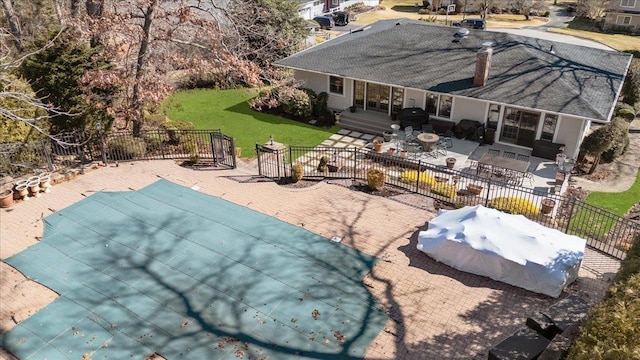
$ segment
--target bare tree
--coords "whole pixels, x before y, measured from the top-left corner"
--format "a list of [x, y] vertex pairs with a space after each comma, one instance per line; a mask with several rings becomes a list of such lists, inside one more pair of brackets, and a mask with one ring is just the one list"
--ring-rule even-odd
[[11, 0], [1, 0], [4, 13], [6, 19], [9, 27], [9, 32], [12, 36], [13, 42], [16, 48], [21, 53], [24, 49], [22, 41], [22, 30], [20, 20], [17, 15], [15, 11]]

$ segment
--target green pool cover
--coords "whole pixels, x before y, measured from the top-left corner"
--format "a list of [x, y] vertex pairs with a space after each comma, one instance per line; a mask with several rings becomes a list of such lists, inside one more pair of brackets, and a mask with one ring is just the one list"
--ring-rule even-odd
[[21, 359], [81, 359], [86, 353], [92, 359], [139, 359], [157, 353], [168, 359], [338, 359], [361, 358], [366, 348], [385, 325], [387, 316], [361, 282], [375, 262], [374, 258], [300, 228], [232, 203], [165, 181], [161, 180], [139, 191], [95, 194], [46, 218], [44, 240], [5, 261], [30, 278], [60, 293], [58, 299], [1, 336], [0, 345]]

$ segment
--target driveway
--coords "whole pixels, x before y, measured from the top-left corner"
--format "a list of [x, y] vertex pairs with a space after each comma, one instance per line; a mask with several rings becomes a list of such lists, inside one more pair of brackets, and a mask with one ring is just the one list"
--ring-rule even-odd
[[550, 15], [548, 23], [538, 26], [529, 26], [518, 29], [502, 28], [491, 28], [490, 31], [504, 32], [519, 35], [532, 37], [547, 40], [595, 48], [607, 50], [615, 50], [608, 46], [592, 40], [584, 39], [569, 35], [561, 34], [547, 31], [551, 28], [560, 28], [565, 26], [575, 17], [570, 13], [566, 12], [565, 7], [555, 6], [550, 6]]

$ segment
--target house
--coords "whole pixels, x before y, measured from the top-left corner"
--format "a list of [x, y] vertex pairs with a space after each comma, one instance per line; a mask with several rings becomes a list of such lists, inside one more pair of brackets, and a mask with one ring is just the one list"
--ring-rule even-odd
[[387, 116], [389, 123], [404, 108], [421, 108], [429, 113], [429, 119], [456, 123], [463, 119], [475, 120], [494, 130], [496, 141], [525, 149], [533, 149], [534, 145], [541, 142], [564, 144], [567, 156], [576, 157], [582, 140], [592, 122], [606, 123], [610, 120], [632, 57], [628, 54], [585, 47], [504, 33], [478, 30], [464, 30], [425, 22], [403, 19], [381, 21], [323, 43], [278, 61], [276, 65], [294, 70], [295, 78], [304, 82], [303, 86], [329, 94], [328, 105], [334, 109], [345, 109], [353, 105], [361, 111]]
[[362, 1], [354, 0], [299, 0], [300, 4], [298, 10], [299, 16], [306, 20], [312, 19], [316, 16], [332, 13], [336, 11], [340, 11], [351, 5], [358, 3], [364, 3], [365, 6], [377, 6], [381, 2], [378, 0], [366, 0]]
[[604, 29], [611, 29], [622, 28], [632, 33], [637, 33], [640, 29], [640, 1], [636, 0], [611, 0], [609, 3], [609, 7], [606, 11], [604, 23]]

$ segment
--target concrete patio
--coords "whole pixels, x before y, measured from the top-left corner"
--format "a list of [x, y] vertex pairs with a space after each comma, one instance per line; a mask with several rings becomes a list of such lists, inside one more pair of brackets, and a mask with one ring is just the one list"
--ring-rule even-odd
[[[454, 169], [472, 174], [477, 172], [471, 165], [472, 160], [477, 160], [490, 149], [498, 149], [502, 152], [509, 151], [524, 155], [531, 155], [531, 150], [517, 148], [501, 144], [483, 145], [476, 141], [472, 141], [451, 137], [452, 147], [447, 149], [446, 154], [440, 154], [436, 157], [426, 152], [421, 152], [414, 156], [408, 155], [409, 159], [429, 163], [441, 167], [446, 167], [446, 158], [456, 158]], [[539, 194], [555, 194], [555, 179], [558, 167], [554, 161], [531, 156], [529, 169], [533, 175], [530, 182], [527, 178], [522, 182], [521, 186], [529, 189], [533, 189]], [[372, 141], [377, 138], [382, 140], [382, 137], [344, 129], [342, 129], [320, 144], [323, 146], [341, 148], [357, 147], [373, 149]], [[403, 147], [394, 141], [384, 142], [382, 153], [386, 153], [389, 148]], [[404, 138], [404, 133], [400, 130], [398, 138]], [[500, 183], [499, 179], [493, 178], [491, 179]]]

